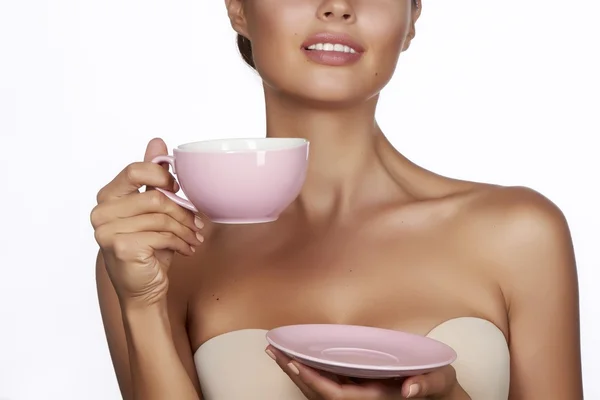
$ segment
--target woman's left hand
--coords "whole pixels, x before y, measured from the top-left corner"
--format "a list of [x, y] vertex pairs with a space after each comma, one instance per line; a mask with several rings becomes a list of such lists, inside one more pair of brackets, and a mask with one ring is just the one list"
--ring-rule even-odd
[[456, 379], [456, 374], [453, 366], [447, 366], [430, 373], [401, 380], [361, 380], [365, 383], [356, 383], [347, 378], [342, 378], [313, 369], [291, 359], [281, 352], [269, 345], [266, 349], [267, 354], [276, 361], [279, 366], [290, 378], [309, 400], [399, 400], [404, 399], [427, 400], [431, 399], [448, 400], [470, 400], [469, 395], [461, 388]]

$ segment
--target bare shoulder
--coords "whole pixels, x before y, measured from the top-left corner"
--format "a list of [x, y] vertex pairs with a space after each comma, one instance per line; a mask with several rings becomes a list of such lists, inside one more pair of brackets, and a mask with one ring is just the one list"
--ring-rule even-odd
[[563, 235], [568, 231], [566, 218], [557, 205], [540, 193], [528, 187], [513, 187], [482, 185], [472, 191], [468, 202], [469, 210], [489, 222], [493, 222], [498, 229], [506, 233], [506, 230], [512, 231], [516, 239], [527, 237], [531, 238], [531, 233], [536, 233], [538, 240], [544, 237], [548, 239], [553, 235]]
[[575, 266], [572, 241], [569, 227], [564, 214], [556, 204], [540, 193], [528, 187], [510, 187], [483, 185], [469, 193], [468, 200], [464, 203], [463, 212], [465, 224], [472, 233], [472, 239], [491, 262], [505, 293], [509, 295], [516, 290], [543, 290], [543, 282], [557, 277], [564, 278], [566, 283], [575, 279]]
[[581, 365], [579, 331], [579, 300], [577, 270], [570, 230], [565, 216], [558, 206], [537, 191], [524, 187], [498, 187], [486, 186], [472, 192], [466, 196], [468, 200], [461, 203], [459, 214], [463, 233], [469, 240], [467, 249], [494, 277], [504, 297], [509, 327], [509, 340], [511, 356], [511, 373], [510, 398], [517, 400], [535, 398], [582, 398]]
[[565, 246], [570, 247], [571, 239], [568, 224], [564, 214], [556, 204], [546, 197], [533, 189], [525, 187], [512, 187], [485, 185], [471, 191], [463, 205], [463, 214], [468, 220], [473, 229], [480, 229], [482, 245], [488, 243], [490, 247], [499, 250], [516, 250], [528, 247], [536, 251], [547, 251], [549, 247]]
[[493, 228], [489, 231], [492, 239], [502, 239], [499, 244], [508, 246], [513, 245], [550, 245], [565, 244], [571, 242], [568, 224], [564, 214], [556, 204], [540, 193], [530, 188], [524, 187], [514, 187], [490, 186], [486, 185], [473, 193], [469, 203], [469, 212], [474, 214], [481, 222]]

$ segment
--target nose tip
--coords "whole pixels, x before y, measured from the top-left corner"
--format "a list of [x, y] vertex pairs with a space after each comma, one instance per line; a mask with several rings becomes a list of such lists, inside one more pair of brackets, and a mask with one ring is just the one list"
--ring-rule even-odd
[[347, 0], [331, 0], [323, 3], [319, 13], [321, 18], [326, 21], [335, 21], [333, 20], [349, 21], [353, 20], [355, 16], [351, 6]]
[[348, 12], [342, 13], [337, 13], [333, 11], [327, 11], [323, 13], [323, 17], [326, 19], [335, 19], [339, 18], [344, 20], [348, 20], [352, 19], [352, 14]]

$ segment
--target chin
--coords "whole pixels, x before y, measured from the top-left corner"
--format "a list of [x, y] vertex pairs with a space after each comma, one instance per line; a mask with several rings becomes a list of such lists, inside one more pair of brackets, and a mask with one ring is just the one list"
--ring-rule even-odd
[[296, 88], [296, 90], [286, 90], [288, 94], [303, 100], [308, 103], [315, 103], [324, 106], [329, 105], [333, 107], [340, 106], [347, 106], [359, 104], [367, 101], [379, 92], [378, 88], [369, 88], [357, 82], [350, 84], [345, 84], [333, 82], [322, 82], [318, 83], [309, 83], [301, 87]]
[[354, 106], [368, 101], [378, 94], [389, 81], [390, 77], [373, 74], [367, 72], [348, 69], [344, 70], [335, 68], [320, 71], [291, 69], [282, 68], [272, 71], [261, 71], [261, 75], [266, 86], [281, 96], [285, 96], [294, 99], [299, 102], [324, 108], [332, 107], [336, 108]]

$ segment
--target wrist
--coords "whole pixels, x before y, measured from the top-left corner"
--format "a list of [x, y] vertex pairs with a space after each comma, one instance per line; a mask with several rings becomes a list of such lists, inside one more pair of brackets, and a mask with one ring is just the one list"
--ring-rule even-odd
[[124, 318], [136, 318], [155, 315], [167, 315], [167, 303], [166, 299], [161, 299], [151, 303], [133, 298], [134, 299], [120, 299], [120, 306], [122, 314]]
[[121, 302], [121, 310], [123, 323], [128, 337], [135, 342], [139, 341], [144, 342], [148, 340], [155, 340], [161, 337], [170, 337], [170, 324], [166, 301], [163, 301], [150, 304], [144, 304], [132, 302]]
[[[152, 365], [165, 362], [171, 358], [172, 354], [176, 354], [166, 304], [159, 303], [144, 306], [128, 304], [122, 306], [122, 317], [127, 343], [128, 352], [131, 365], [143, 366]], [[162, 351], [157, 351], [158, 347]]]

